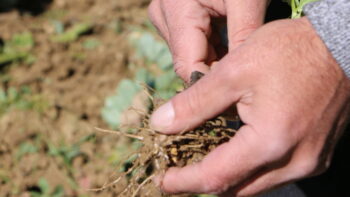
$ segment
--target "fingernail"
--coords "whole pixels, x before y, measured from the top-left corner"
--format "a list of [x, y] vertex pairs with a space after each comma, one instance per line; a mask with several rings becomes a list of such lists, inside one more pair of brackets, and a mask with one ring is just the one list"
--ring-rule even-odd
[[166, 132], [168, 128], [172, 125], [175, 115], [174, 109], [172, 104], [171, 102], [167, 102], [167, 103], [163, 105], [154, 112], [151, 117], [150, 122], [150, 127], [154, 130], [161, 132]]

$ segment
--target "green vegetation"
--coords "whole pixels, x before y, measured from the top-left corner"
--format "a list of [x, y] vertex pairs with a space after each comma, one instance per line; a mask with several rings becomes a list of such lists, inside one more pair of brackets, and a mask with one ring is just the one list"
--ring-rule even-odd
[[31, 93], [31, 91], [29, 87], [24, 86], [18, 89], [13, 87], [11, 87], [6, 90], [0, 89], [0, 115], [4, 114], [5, 113], [14, 109], [23, 110], [32, 110], [40, 112], [46, 111], [44, 110], [47, 109], [48, 105], [47, 101], [40, 95], [36, 95]]
[[24, 142], [20, 144], [19, 148], [16, 153], [15, 157], [17, 158], [15, 159], [19, 161], [24, 155], [32, 153], [37, 153], [38, 151], [38, 147], [32, 143], [30, 142]]
[[[72, 42], [76, 40], [82, 35], [92, 30], [92, 24], [88, 23], [80, 23], [73, 26], [66, 31], [60, 34], [56, 35], [52, 37], [52, 41], [60, 43], [68, 43]], [[63, 27], [59, 25], [61, 24], [57, 22], [56, 21], [55, 26], [56, 32], [61, 32]]]
[[111, 128], [115, 129], [119, 127], [122, 113], [131, 107], [134, 98], [142, 91], [147, 91], [142, 86], [143, 84], [155, 90], [154, 92], [149, 92], [154, 96], [164, 99], [168, 99], [175, 95], [176, 91], [183, 87], [182, 83], [176, 75], [172, 68], [172, 58], [167, 46], [165, 43], [158, 40], [149, 32], [142, 31], [136, 31], [130, 35], [129, 39], [131, 44], [135, 49], [136, 53], [136, 59], [141, 60], [145, 63], [146, 67], [144, 69], [131, 64], [128, 68], [136, 70], [134, 78], [123, 79], [119, 84], [114, 94], [106, 98], [104, 107], [102, 110], [102, 116], [106, 123], [108, 123]]
[[34, 63], [32, 62], [36, 60], [35, 59], [30, 53], [30, 51], [34, 45], [34, 40], [31, 33], [27, 32], [23, 32], [25, 33], [14, 34], [10, 40], [5, 41], [3, 46], [0, 46], [0, 65], [10, 63], [21, 60], [25, 60], [25, 62], [30, 63]]
[[95, 138], [95, 134], [92, 134], [85, 136], [75, 143], [70, 145], [63, 142], [58, 146], [53, 145], [55, 144], [49, 143], [48, 144], [49, 152], [48, 152], [50, 156], [57, 157], [61, 158], [64, 164], [69, 171], [71, 173], [73, 169], [72, 165], [75, 158], [79, 156], [84, 156], [84, 154], [80, 149], [81, 145], [87, 142], [93, 141]]
[[299, 17], [303, 16], [303, 9], [305, 5], [310, 3], [318, 1], [319, 0], [282, 0], [286, 2], [291, 6], [292, 12], [291, 18], [301, 18]]
[[54, 188], [53, 190], [51, 189], [49, 184], [46, 179], [42, 178], [38, 181], [38, 184], [37, 184], [40, 191], [34, 191], [30, 192], [31, 197], [60, 197], [64, 196], [64, 191], [63, 187], [59, 185]]
[[96, 39], [90, 39], [86, 40], [86, 41], [82, 43], [82, 46], [86, 49], [92, 50], [98, 47], [99, 45], [100, 47], [100, 42]]

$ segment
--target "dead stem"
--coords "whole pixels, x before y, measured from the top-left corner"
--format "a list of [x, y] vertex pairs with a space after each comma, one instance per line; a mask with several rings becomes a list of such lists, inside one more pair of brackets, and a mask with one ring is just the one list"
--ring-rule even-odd
[[142, 141], [144, 140], [144, 137], [131, 134], [124, 133], [124, 132], [109, 130], [103, 129], [96, 127], [95, 128], [95, 129], [101, 132], [110, 133], [120, 135], [131, 138], [136, 139]]
[[148, 182], [153, 179], [155, 175], [152, 175], [150, 176], [142, 182], [134, 192], [132, 195], [132, 197], [136, 197], [136, 196], [144, 185], [148, 183], [146, 182]]
[[131, 107], [130, 106], [128, 110], [136, 112], [137, 114], [145, 117], [149, 117], [149, 113], [148, 115], [147, 112], [136, 108], [132, 106]]
[[[92, 189], [88, 189], [88, 191], [101, 191], [108, 188], [117, 183], [128, 174], [132, 172], [132, 171], [137, 169], [139, 167], [139, 163], [137, 162], [133, 162], [133, 166], [135, 166], [130, 168], [125, 172], [123, 173], [116, 179], [112, 182], [107, 184], [106, 183], [100, 188]], [[137, 154], [137, 158], [138, 157], [141, 155]], [[133, 155], [129, 157], [130, 159]]]
[[89, 189], [87, 190], [89, 191], [93, 191], [98, 192], [96, 191], [101, 191], [108, 188], [117, 183], [123, 178], [124, 178], [124, 176], [132, 172], [135, 168], [136, 167], [132, 168], [131, 168], [126, 172], [120, 175], [117, 179], [110, 183], [106, 184], [104, 184], [101, 188]]

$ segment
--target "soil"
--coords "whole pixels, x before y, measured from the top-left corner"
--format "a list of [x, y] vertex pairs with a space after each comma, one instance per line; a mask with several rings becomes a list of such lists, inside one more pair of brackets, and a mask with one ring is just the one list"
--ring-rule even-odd
[[[122, 194], [129, 197], [141, 193], [145, 196], [159, 196], [163, 195], [151, 183], [150, 178], [161, 171], [173, 166], [183, 166], [198, 161], [211, 150], [234, 135], [234, 130], [226, 129], [225, 120], [220, 118], [209, 121], [204, 126], [180, 136], [172, 136], [164, 140], [165, 137], [152, 131], [147, 133], [143, 130], [134, 135], [141, 135], [143, 140], [136, 140], [96, 131], [95, 127], [108, 128], [102, 119], [100, 114], [105, 98], [113, 93], [120, 80], [133, 74], [127, 67], [133, 59], [133, 50], [128, 41], [129, 35], [133, 28], [146, 27], [148, 22], [147, 11], [148, 0], [106, 0], [102, 1], [86, 0], [54, 0], [45, 9], [41, 3], [34, 16], [32, 11], [26, 12], [22, 4], [19, 10], [11, 10], [0, 14], [0, 40], [9, 40], [15, 33], [30, 32], [33, 36], [35, 43], [30, 53], [35, 57], [34, 63], [17, 62], [0, 66], [0, 89], [7, 90], [14, 87], [18, 89], [24, 86], [31, 88], [31, 97], [40, 99], [41, 108], [28, 110], [13, 108], [0, 115], [0, 196], [11, 196], [30, 197], [36, 192], [44, 196], [53, 196], [62, 188], [61, 196], [116, 196], [127, 187], [127, 192]], [[55, 43], [51, 39], [55, 32], [54, 23], [58, 21], [68, 28], [78, 23], [87, 22], [94, 25], [92, 30], [79, 37], [77, 41], [65, 43]], [[123, 166], [124, 171], [120, 171], [120, 164], [125, 164], [126, 159], [139, 144], [145, 145], [137, 151], [141, 156]], [[88, 189], [99, 188], [117, 179], [121, 174], [123, 179], [102, 190], [94, 191]], [[98, 41], [98, 45], [91, 48], [84, 47], [83, 43], [90, 40]], [[139, 173], [132, 175], [123, 172], [139, 167]], [[146, 119], [143, 126], [147, 129], [148, 124]], [[43, 0], [45, 6], [51, 1]], [[116, 22], [119, 26], [116, 31]]]
[[[110, 180], [101, 187], [91, 191], [102, 191], [113, 186], [118, 192], [118, 196], [123, 197], [146, 197], [169, 196], [161, 193], [151, 180], [156, 176], [162, 176], [169, 167], [182, 167], [200, 162], [207, 154], [220, 145], [230, 140], [235, 135], [236, 131], [229, 126], [231, 121], [222, 116], [217, 117], [207, 121], [203, 124], [195, 129], [174, 135], [167, 135], [161, 134], [153, 130], [149, 126], [148, 115], [146, 114], [142, 122], [141, 128], [137, 130], [134, 134], [129, 134], [124, 132], [98, 129], [103, 132], [115, 134], [133, 139], [140, 143], [142, 146], [133, 153], [130, 153], [126, 163], [121, 164], [125, 166], [124, 170], [118, 172], [110, 176]], [[175, 197], [186, 197], [192, 195], [169, 195]], [[239, 121], [238, 116], [236, 116], [236, 121]]]
[[[115, 156], [115, 150], [119, 148], [121, 139], [117, 136], [99, 133], [94, 130], [95, 126], [107, 128], [100, 115], [100, 111], [104, 102], [104, 98], [112, 93], [121, 79], [130, 75], [126, 69], [132, 50], [127, 41], [130, 26], [143, 26], [147, 20], [147, 10], [148, 0], [106, 0], [102, 1], [86, 0], [55, 0], [49, 6], [46, 11], [36, 16], [14, 10], [0, 13], [0, 39], [9, 40], [13, 34], [23, 32], [31, 32], [35, 41], [35, 46], [31, 52], [36, 57], [36, 61], [30, 65], [21, 62], [10, 65], [1, 66], [0, 76], [9, 76], [10, 80], [2, 80], [1, 88], [29, 86], [33, 95], [40, 95], [49, 106], [42, 111], [28, 110], [12, 110], [0, 116], [0, 196], [31, 196], [31, 192], [43, 192], [38, 183], [43, 177], [48, 183], [52, 191], [59, 185], [64, 188], [64, 196], [115, 196], [116, 192], [113, 188], [98, 192], [91, 192], [86, 189], [99, 187], [106, 181], [106, 177], [116, 171]], [[92, 32], [79, 38], [79, 42], [64, 44], [51, 42], [50, 38], [54, 33], [52, 25], [52, 20], [59, 20], [67, 27], [78, 22], [89, 21], [94, 25]], [[64, 160], [64, 151], [79, 146], [79, 153], [72, 158], [70, 167]], [[101, 44], [93, 50], [89, 50], [82, 47], [81, 43], [89, 39], [96, 39]], [[24, 144], [35, 144], [36, 150], [31, 153], [18, 157]], [[111, 24], [116, 21], [122, 21], [121, 31], [117, 33], [111, 28]], [[55, 153], [52, 147], [60, 150]], [[84, 143], [78, 142], [85, 137]]]

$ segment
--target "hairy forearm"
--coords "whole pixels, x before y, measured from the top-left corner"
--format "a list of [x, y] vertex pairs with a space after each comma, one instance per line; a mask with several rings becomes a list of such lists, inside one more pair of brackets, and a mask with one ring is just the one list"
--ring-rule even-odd
[[305, 12], [307, 16], [313, 25], [316, 30], [318, 34], [324, 42], [333, 56], [344, 71], [346, 75], [350, 78], [350, 0], [324, 0], [310, 4], [305, 7]]

